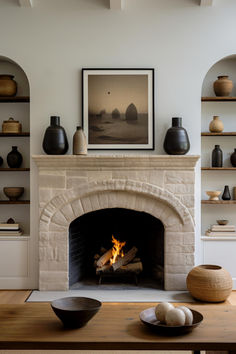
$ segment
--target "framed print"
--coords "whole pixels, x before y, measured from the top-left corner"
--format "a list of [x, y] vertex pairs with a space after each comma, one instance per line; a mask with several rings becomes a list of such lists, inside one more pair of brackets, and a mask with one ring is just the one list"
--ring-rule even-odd
[[128, 150], [154, 150], [154, 69], [89, 69], [82, 69], [82, 89], [83, 95], [82, 99], [83, 105], [83, 128], [87, 139], [88, 149], [101, 150]]

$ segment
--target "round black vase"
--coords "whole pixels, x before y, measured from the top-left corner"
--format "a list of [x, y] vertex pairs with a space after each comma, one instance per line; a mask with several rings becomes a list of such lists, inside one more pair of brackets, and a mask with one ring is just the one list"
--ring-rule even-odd
[[60, 117], [56, 116], [51, 116], [50, 121], [50, 125], [46, 130], [44, 135], [43, 144], [43, 148], [46, 153], [50, 155], [58, 155], [65, 154], [68, 150], [68, 142], [67, 138], [66, 133], [63, 127], [60, 126]]
[[3, 160], [1, 156], [0, 157], [0, 167], [3, 163]]
[[231, 195], [230, 194], [229, 187], [227, 184], [224, 188], [224, 190], [222, 196], [222, 200], [231, 200]]
[[223, 165], [223, 154], [221, 148], [220, 150], [220, 145], [215, 145], [215, 147], [212, 152], [212, 167], [222, 167]]
[[17, 146], [12, 146], [12, 150], [8, 153], [7, 158], [7, 162], [9, 167], [12, 168], [19, 168], [21, 166], [23, 159], [21, 153], [17, 150]]
[[173, 117], [172, 120], [172, 127], [168, 129], [168, 130], [165, 137], [164, 144], [164, 149], [168, 155], [182, 155], [186, 154], [189, 150], [190, 148], [190, 144], [187, 132], [182, 126], [182, 118], [178, 117]]
[[230, 160], [233, 167], [236, 167], [236, 149], [234, 149], [234, 151], [231, 155]]

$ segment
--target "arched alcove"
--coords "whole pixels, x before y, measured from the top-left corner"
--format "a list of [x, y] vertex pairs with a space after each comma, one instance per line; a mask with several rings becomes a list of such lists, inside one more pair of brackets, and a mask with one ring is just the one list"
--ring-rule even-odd
[[96, 270], [94, 266], [94, 255], [101, 255], [101, 249], [108, 250], [112, 248], [112, 235], [118, 240], [126, 243], [124, 246], [124, 252], [128, 251], [135, 246], [138, 250], [136, 257], [142, 264], [143, 269], [139, 276], [139, 283], [149, 287], [155, 287], [163, 288], [164, 270], [164, 226], [160, 220], [147, 213], [123, 208], [107, 208], [87, 213], [77, 218], [70, 224], [69, 231], [69, 286], [75, 289], [83, 286], [95, 284], [103, 278], [103, 283], [108, 279], [109, 283], [118, 285], [124, 281], [132, 284], [135, 273], [118, 273], [118, 276], [114, 273], [101, 276], [96, 275]]
[[[202, 104], [201, 132], [209, 132], [209, 125], [214, 116], [219, 116], [224, 125], [223, 133], [229, 133], [236, 132], [235, 115], [236, 103], [236, 99], [231, 101], [224, 101], [219, 98], [219, 101], [203, 101]], [[214, 99], [216, 96], [213, 87], [214, 81], [221, 75], [228, 75], [235, 85], [230, 96], [236, 97], [236, 54], [234, 54], [223, 58], [215, 63], [207, 72], [202, 85], [202, 97], [211, 97]], [[223, 167], [228, 168], [232, 167], [230, 160], [230, 156], [236, 146], [235, 143], [235, 136], [212, 136], [202, 136], [201, 157], [202, 163], [202, 167], [208, 168], [212, 166], [212, 151], [216, 145], [220, 145], [223, 152]], [[229, 171], [202, 170], [202, 194], [201, 199], [207, 199], [206, 190], [216, 190], [223, 191], [225, 185], [229, 185], [231, 190], [235, 184], [235, 171]], [[204, 235], [206, 230], [213, 224], [216, 224], [216, 219], [228, 219], [230, 224], [234, 224], [236, 205], [220, 205], [210, 206], [207, 204], [202, 204], [202, 235]]]

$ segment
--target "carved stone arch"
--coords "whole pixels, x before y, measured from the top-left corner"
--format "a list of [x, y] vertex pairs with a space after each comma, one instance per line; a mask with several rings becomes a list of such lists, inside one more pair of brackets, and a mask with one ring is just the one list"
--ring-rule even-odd
[[69, 190], [55, 197], [46, 205], [41, 214], [40, 222], [44, 224], [43, 230], [50, 229], [50, 224], [54, 224], [60, 227], [68, 229], [71, 222], [83, 214], [102, 209], [109, 208], [116, 208], [116, 207], [146, 212], [161, 220], [164, 225], [166, 230], [173, 228], [173, 225], [180, 224], [179, 228], [183, 227], [187, 224], [191, 231], [195, 231], [192, 217], [187, 208], [171, 193], [159, 187], [148, 183], [130, 180], [116, 179], [118, 180], [107, 180], [87, 183], [77, 188]]

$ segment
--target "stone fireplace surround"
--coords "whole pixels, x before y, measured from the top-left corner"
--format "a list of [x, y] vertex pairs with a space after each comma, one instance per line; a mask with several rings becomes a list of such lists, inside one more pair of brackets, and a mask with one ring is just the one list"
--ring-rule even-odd
[[33, 159], [38, 167], [39, 179], [39, 290], [69, 290], [68, 251], [68, 232], [70, 223], [81, 215], [92, 211], [109, 208], [123, 208], [146, 212], [159, 219], [163, 224], [165, 229], [164, 260], [164, 290], [182, 290], [186, 288], [185, 281], [187, 273], [194, 265], [195, 230], [194, 221], [195, 202], [194, 198], [195, 176], [195, 165], [200, 156], [188, 155], [181, 156], [165, 155], [89, 155], [85, 156], [65, 155], [34, 155]]

